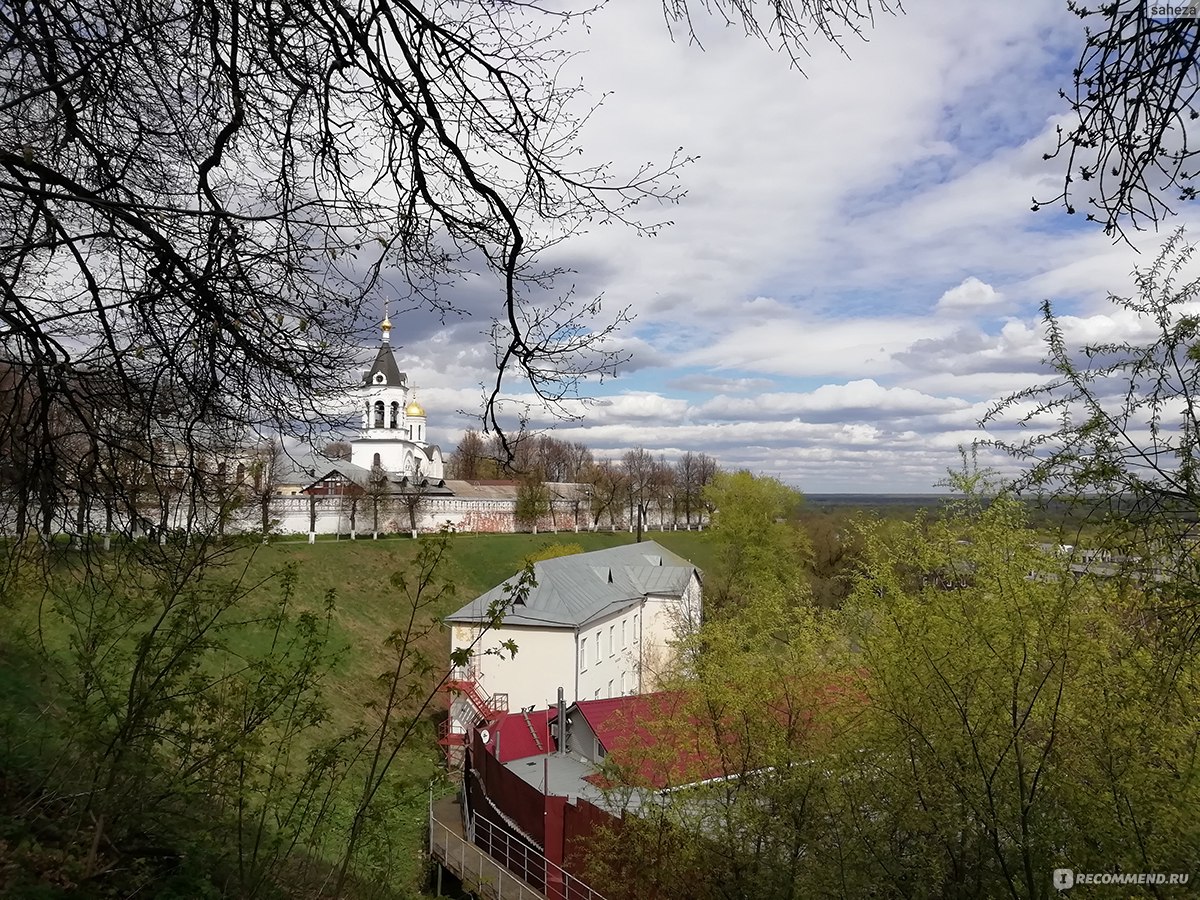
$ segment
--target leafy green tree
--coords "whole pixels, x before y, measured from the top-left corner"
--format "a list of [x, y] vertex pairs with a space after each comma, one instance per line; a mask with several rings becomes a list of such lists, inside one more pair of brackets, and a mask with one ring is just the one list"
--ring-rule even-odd
[[551, 501], [550, 494], [541, 476], [540, 470], [536, 470], [520, 478], [514, 512], [514, 517], [518, 526], [528, 528], [536, 535], [539, 523], [550, 511]]
[[1200, 597], [1200, 557], [1189, 551], [1199, 535], [1196, 512], [1200, 507], [1200, 319], [1193, 309], [1200, 296], [1200, 280], [1193, 277], [1193, 249], [1177, 231], [1150, 266], [1137, 272], [1137, 297], [1109, 297], [1119, 312], [1131, 313], [1148, 339], [1100, 342], [1074, 348], [1048, 301], [1044, 306], [1048, 358], [1057, 375], [1052, 381], [1008, 396], [990, 411], [983, 424], [998, 429], [1020, 422], [1027, 437], [1017, 441], [995, 439], [989, 442], [1028, 466], [1014, 486], [1068, 502], [1077, 516], [1098, 525], [1097, 543], [1118, 557], [1115, 564], [1139, 572], [1151, 588], [1141, 592], [1156, 617], [1170, 612], [1180, 640], [1191, 644], [1200, 634], [1195, 613]]
[[661, 694], [651, 696], [652, 711], [630, 728], [638, 737], [610, 750], [606, 763], [610, 802], [631, 809], [618, 833], [601, 837], [595, 879], [616, 897], [795, 898], [814, 896], [804, 874], [811, 848], [828, 828], [824, 795], [830, 784], [824, 760], [832, 756], [855, 712], [853, 682], [847, 648], [834, 619], [811, 606], [792, 603], [779, 594], [759, 594], [739, 606], [737, 615], [708, 620], [696, 635], [686, 636], [679, 647], [682, 666]]
[[906, 885], [907, 896], [1051, 897], [1050, 871], [1060, 866], [1092, 871], [1189, 871], [1200, 831], [1182, 820], [1197, 798], [1196, 667], [1191, 663], [1173, 687], [1165, 668], [1174, 657], [1157, 652], [1117, 582], [1074, 575], [1068, 558], [1039, 551], [1021, 504], [1001, 496], [969, 517], [963, 512], [927, 528], [913, 522], [898, 534], [866, 529], [864, 567], [849, 603], [849, 632], [865, 674], [863, 714], [853, 747], [841, 760], [836, 840], [830, 851], [854, 862], [837, 873], [855, 892], [886, 884]]
[[[328, 837], [329, 818], [317, 813], [344, 760], [337, 741], [326, 743], [324, 682], [337, 658], [328, 645], [334, 606], [329, 596], [322, 609], [306, 609], [295, 600], [296, 576], [288, 569], [265, 581], [244, 578], [244, 567], [223, 565], [204, 534], [185, 541], [116, 543], [102, 565], [88, 565], [88, 557], [73, 557], [48, 568], [36, 590], [17, 591], [4, 625], [10, 639], [32, 625], [34, 641], [27, 651], [45, 677], [46, 705], [32, 722], [17, 714], [9, 724], [14, 735], [46, 734], [44, 759], [0, 759], [0, 766], [19, 781], [32, 780], [58, 815], [80, 854], [77, 877], [90, 885], [125, 854], [137, 860], [139, 835], [153, 834], [169, 852], [193, 852], [240, 893], [250, 898], [272, 890], [276, 879], [295, 864], [301, 849], [313, 849]], [[161, 874], [130, 865], [130, 890], [149, 888]], [[195, 828], [198, 818], [226, 823], [225, 839], [216, 843]], [[221, 543], [226, 555], [238, 550]]]
[[1200, 798], [1199, 663], [1156, 638], [1153, 623], [1138, 615], [1137, 585], [1073, 573], [1071, 558], [1040, 549], [1019, 501], [976, 495], [936, 522], [863, 523], [861, 565], [844, 610], [830, 611], [788, 602], [785, 593], [759, 589], [740, 604], [736, 615], [711, 618], [683, 654], [686, 663], [671, 685], [678, 702], [639, 733], [638, 746], [611, 752], [606, 762], [614, 799], [636, 809], [604, 846], [598, 873], [605, 885], [636, 884], [641, 896], [670, 897], [673, 883], [698, 898], [903, 897], [1051, 897], [1055, 867], [1102, 872], [1191, 872], [1200, 829], [1189, 812]]
[[712, 540], [716, 548], [716, 568], [709, 575], [706, 591], [709, 608], [719, 610], [736, 601], [749, 599], [761, 593], [774, 595], [780, 592], [796, 601], [806, 596], [802, 569], [808, 560], [810, 551], [804, 533], [797, 525], [797, 513], [803, 501], [801, 493], [776, 479], [743, 471], [718, 473], [703, 490], [704, 501], [712, 507]]
[[839, 607], [852, 590], [853, 580], [861, 554], [861, 546], [855, 515], [845, 510], [803, 509], [798, 521], [806, 534], [811, 551], [807, 573], [814, 604], [831, 608]]

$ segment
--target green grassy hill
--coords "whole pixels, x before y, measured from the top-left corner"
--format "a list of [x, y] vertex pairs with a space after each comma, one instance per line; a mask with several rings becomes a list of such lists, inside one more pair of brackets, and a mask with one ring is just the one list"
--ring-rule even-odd
[[[89, 784], [87, 772], [72, 773], [80, 748], [79, 706], [69, 696], [89, 679], [78, 667], [79, 624], [31, 584], [0, 610], [0, 894], [59, 897], [47, 882], [79, 879], [97, 885], [82, 875], [92, 823], [71, 801], [56, 801]], [[386, 638], [404, 623], [408, 606], [392, 576], [411, 570], [420, 543], [404, 537], [379, 540], [278, 541], [236, 549], [205, 579], [215, 584], [237, 580], [250, 589], [224, 615], [239, 624], [222, 638], [229, 649], [197, 673], [214, 684], [240, 662], [263, 658], [277, 635], [268, 623], [283, 594], [279, 572], [293, 570], [292, 617], [284, 632], [297, 628], [296, 612], [322, 613], [333, 594], [329, 647], [337, 659], [323, 686], [328, 719], [319, 729], [302, 732], [292, 746], [284, 769], [294, 779], [311, 751], [331, 735], [364, 728], [362, 742], [377, 724], [386, 686], [381, 677], [395, 666], [395, 653]], [[555, 544], [579, 545], [585, 552], [633, 542], [629, 532], [569, 534], [453, 535], [440, 574], [454, 589], [421, 616], [428, 631], [417, 646], [431, 664], [405, 708], [412, 713], [434, 689], [448, 665], [449, 637], [437, 620], [520, 570], [526, 557]], [[437, 694], [389, 771], [391, 795], [380, 806], [387, 846], [373, 846], [367, 858], [381, 861], [379, 869], [364, 873], [382, 890], [352, 891], [349, 896], [411, 896], [420, 886], [427, 792], [443, 764], [433, 725], [445, 710], [444, 696]], [[186, 848], [186, 856], [201, 860], [206, 846], [227, 852], [232, 838], [228, 827], [207, 828], [156, 839], [169, 850]], [[707, 534], [682, 532], [646, 534], [704, 569], [711, 555]], [[148, 612], [113, 640], [107, 655], [114, 666], [131, 653], [156, 617], [154, 599], [142, 594]], [[105, 563], [103, 554], [81, 559], [67, 551], [54, 575], [68, 585], [83, 579], [88, 566]], [[136, 847], [101, 845], [117, 872], [129, 871], [127, 861], [149, 868]], [[155, 895], [171, 894], [165, 882], [139, 880], [113, 882], [113, 896], [145, 888]], [[333, 816], [341, 823], [353, 811], [357, 798], [352, 779], [334, 801]], [[333, 858], [322, 853], [301, 861], [304, 874], [299, 883], [322, 878]], [[208, 817], [228, 818], [232, 813], [200, 797]], [[203, 871], [183, 881], [183, 896], [207, 881]], [[76, 611], [91, 615], [86, 590]], [[17, 862], [7, 869], [3, 859], [7, 851]], [[63, 713], [73, 708], [76, 725]], [[125, 609], [121, 599], [110, 610]]]
[[[376, 540], [323, 540], [316, 543], [280, 541], [254, 549], [247, 575], [260, 578], [286, 565], [294, 566], [298, 575], [297, 596], [301, 603], [317, 610], [330, 590], [335, 593], [338, 640], [347, 651], [342, 673], [332, 688], [349, 702], [362, 696], [389, 661], [383, 640], [398, 624], [399, 609], [390, 577], [413, 562], [417, 543], [406, 537]], [[526, 556], [552, 544], [577, 544], [586, 552], [634, 542], [629, 532], [565, 533], [555, 534], [454, 534], [444, 575], [454, 586], [454, 594], [433, 614], [445, 616], [520, 570]], [[712, 556], [706, 532], [671, 531], [646, 533], [645, 539], [656, 541], [704, 569]], [[443, 628], [430, 637], [425, 649], [433, 659], [445, 660], [450, 648]]]

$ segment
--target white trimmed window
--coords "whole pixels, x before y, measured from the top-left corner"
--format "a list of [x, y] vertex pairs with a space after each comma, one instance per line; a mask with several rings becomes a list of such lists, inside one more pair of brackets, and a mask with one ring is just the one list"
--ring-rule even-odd
[[593, 661], [598, 664], [601, 660], [601, 647], [602, 631], [598, 630], [595, 634], [595, 643]]
[[587, 667], [586, 650], [587, 652], [587, 638], [581, 638], [579, 650], [579, 665], [580, 671], [586, 671]]
[[623, 618], [621, 625], [621, 645], [623, 649], [628, 646], [628, 620]]
[[614, 655], [616, 647], [615, 642], [615, 625], [610, 625], [608, 637], [608, 648], [610, 657]]

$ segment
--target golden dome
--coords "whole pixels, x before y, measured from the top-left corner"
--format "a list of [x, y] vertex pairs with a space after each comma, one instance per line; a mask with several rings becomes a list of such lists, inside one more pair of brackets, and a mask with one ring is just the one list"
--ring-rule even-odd
[[406, 406], [405, 413], [407, 417], [425, 417], [426, 415], [425, 410], [415, 398]]

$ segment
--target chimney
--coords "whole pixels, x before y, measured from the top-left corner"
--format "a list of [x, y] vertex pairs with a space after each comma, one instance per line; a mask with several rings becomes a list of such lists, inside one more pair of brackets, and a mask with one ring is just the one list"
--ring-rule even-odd
[[564, 689], [560, 686], [557, 692], [557, 706], [558, 744], [558, 755], [562, 756], [567, 754], [567, 725], [565, 711]]

